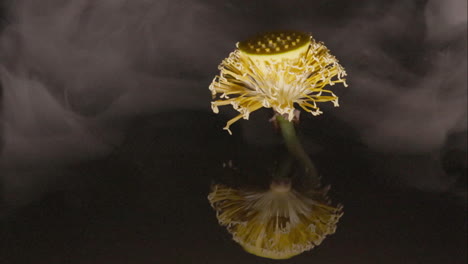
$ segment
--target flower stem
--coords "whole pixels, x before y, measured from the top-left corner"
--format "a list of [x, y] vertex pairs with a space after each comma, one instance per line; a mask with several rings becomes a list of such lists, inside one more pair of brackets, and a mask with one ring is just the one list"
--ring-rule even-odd
[[315, 186], [320, 186], [320, 179], [317, 171], [315, 166], [305, 151], [300, 141], [297, 136], [295, 128], [293, 123], [287, 120], [281, 115], [276, 115], [276, 119], [281, 129], [282, 134], [287, 148], [292, 155], [302, 163], [305, 168], [306, 172], [310, 177], [311, 183]]
[[294, 158], [289, 152], [281, 161], [276, 169], [274, 174], [273, 175], [273, 179], [278, 180], [290, 179], [291, 175], [291, 172], [294, 161]]

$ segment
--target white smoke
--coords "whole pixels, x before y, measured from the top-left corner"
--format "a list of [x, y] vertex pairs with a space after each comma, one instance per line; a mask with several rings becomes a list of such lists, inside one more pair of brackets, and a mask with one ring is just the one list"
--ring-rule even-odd
[[[467, 28], [466, 1], [435, 1], [429, 0], [422, 11], [413, 1], [395, 1], [391, 7], [384, 10], [371, 8], [360, 12], [361, 16], [348, 23], [341, 32], [332, 37], [336, 50], [348, 65], [350, 89], [342, 95], [342, 106], [337, 113], [341, 118], [359, 131], [362, 140], [372, 149], [389, 153], [378, 161], [374, 173], [387, 178], [396, 178], [405, 183], [428, 191], [447, 191], [456, 187], [456, 181], [466, 176], [458, 174], [448, 175], [444, 170], [442, 162], [447, 151], [459, 150], [458, 163], [466, 170], [467, 92]], [[462, 190], [460, 194], [466, 198], [466, 190]]]
[[453, 37], [454, 34], [462, 34], [466, 32], [467, 16], [467, 0], [449, 0], [445, 1], [429, 0], [424, 12], [425, 16], [425, 20], [427, 27], [427, 36], [430, 41], [436, 41], [436, 42]]
[[[373, 147], [381, 150], [411, 152], [425, 152], [440, 149], [450, 134], [466, 130], [467, 118], [466, 106], [467, 102], [466, 61], [466, 11], [464, 17], [458, 16], [458, 10], [466, 6], [466, 1], [441, 1], [429, 1], [424, 12], [419, 12], [410, 0], [403, 4], [399, 2], [385, 12], [375, 16], [363, 16], [348, 24], [335, 38], [346, 39], [336, 48], [350, 64], [349, 71], [349, 78], [352, 88], [342, 98], [342, 110], [337, 112], [360, 130], [363, 140]], [[450, 21], [450, 10], [455, 11], [454, 17], [456, 21]], [[398, 50], [406, 57], [398, 57], [393, 50]], [[444, 9], [443, 13], [435, 14], [433, 9]], [[447, 34], [439, 34], [442, 30]]]
[[[140, 115], [176, 109], [209, 109], [210, 92], [206, 88], [208, 81], [199, 77], [207, 74], [204, 69], [211, 69], [215, 72], [218, 61], [234, 41], [216, 33], [230, 29], [226, 19], [213, 8], [201, 2], [185, 1], [69, 0], [20, 0], [8, 2], [5, 26], [0, 39], [0, 75], [2, 90], [2, 147], [0, 159], [0, 180], [3, 184], [5, 200], [17, 202], [21, 200], [27, 201], [37, 194], [31, 192], [39, 182], [48, 183], [57, 169], [66, 165], [107, 155], [123, 138], [123, 128], [127, 122]], [[213, 20], [224, 21], [224, 26], [208, 23]]]

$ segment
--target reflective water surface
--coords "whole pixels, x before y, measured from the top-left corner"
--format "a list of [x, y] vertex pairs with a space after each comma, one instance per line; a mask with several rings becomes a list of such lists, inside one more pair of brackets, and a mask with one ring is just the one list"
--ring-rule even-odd
[[[271, 157], [264, 153], [274, 153], [271, 148], [250, 146], [238, 136], [228, 136], [221, 130], [223, 123], [215, 116], [202, 112], [178, 112], [149, 117], [131, 130], [125, 143], [112, 155], [107, 158], [70, 167], [64, 173], [70, 173], [67, 181], [34, 203], [19, 209], [1, 220], [2, 263], [238, 263], [275, 263], [275, 261], [257, 257], [245, 252], [217, 222], [214, 212], [208, 202], [207, 197], [211, 182], [223, 180], [223, 162], [231, 160], [251, 175], [239, 180], [260, 184], [271, 166]], [[315, 142], [309, 142], [309, 150], [326, 183], [332, 185], [330, 196], [344, 205], [345, 214], [341, 219], [336, 232], [315, 249], [280, 263], [421, 263], [463, 263], [466, 258], [466, 204], [456, 195], [428, 192], [406, 187], [394, 178], [387, 181], [377, 175], [380, 158], [353, 139], [337, 122], [311, 119], [303, 120], [305, 135], [313, 136]], [[324, 127], [320, 132], [306, 127], [318, 126]], [[170, 129], [161, 128], [168, 123], [175, 125]]]

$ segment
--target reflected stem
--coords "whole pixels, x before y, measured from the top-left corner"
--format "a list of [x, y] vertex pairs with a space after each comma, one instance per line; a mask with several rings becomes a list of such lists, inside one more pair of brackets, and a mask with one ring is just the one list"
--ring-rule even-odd
[[291, 178], [291, 174], [293, 165], [295, 160], [293, 156], [289, 153], [287, 153], [287, 154], [281, 161], [276, 169], [274, 174], [273, 175], [273, 179], [276, 180], [282, 181], [283, 180], [287, 180]]
[[307, 174], [310, 178], [311, 182], [314, 186], [319, 187], [320, 185], [320, 178], [316, 168], [312, 161], [304, 149], [297, 135], [293, 122], [288, 121], [281, 115], [276, 115], [276, 119], [281, 131], [286, 146], [290, 153], [298, 160], [299, 160], [304, 167]]

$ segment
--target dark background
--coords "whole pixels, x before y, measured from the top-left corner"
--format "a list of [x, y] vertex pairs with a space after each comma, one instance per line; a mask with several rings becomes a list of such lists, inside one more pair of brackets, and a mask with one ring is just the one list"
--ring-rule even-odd
[[[391, 263], [466, 263], [466, 176], [466, 1], [313, 1], [139, 1], [23, 1], [3, 2], [0, 50], [1, 105], [0, 208], [0, 263], [81, 263], [201, 263], [211, 264], [226, 263]], [[218, 116], [210, 111], [208, 85], [216, 73], [219, 62], [233, 50], [237, 41], [259, 31], [283, 28], [305, 30], [326, 44], [347, 70], [349, 88], [332, 87], [341, 100], [339, 109], [323, 105], [324, 114], [317, 117], [302, 114], [299, 129], [306, 148], [320, 171], [324, 184], [331, 184], [331, 200], [344, 205], [344, 214], [336, 232], [315, 249], [288, 260], [276, 261], [256, 257], [245, 252], [231, 238], [224, 227], [219, 226], [206, 198], [212, 182], [231, 181], [251, 183], [253, 178], [266, 179], [274, 166], [281, 138], [268, 121], [273, 112], [264, 108], [232, 126], [233, 137], [221, 129], [235, 113], [226, 106]], [[222, 165], [230, 160], [244, 178], [234, 179]]]

